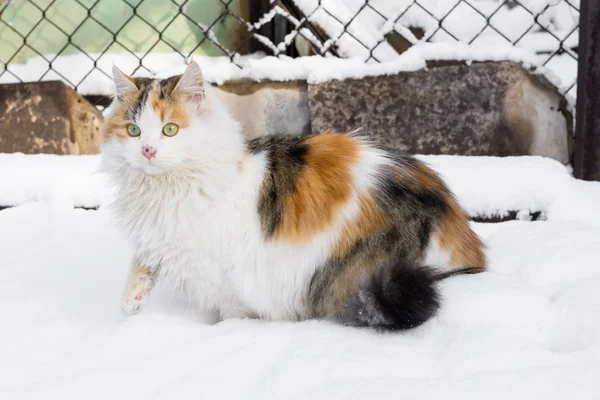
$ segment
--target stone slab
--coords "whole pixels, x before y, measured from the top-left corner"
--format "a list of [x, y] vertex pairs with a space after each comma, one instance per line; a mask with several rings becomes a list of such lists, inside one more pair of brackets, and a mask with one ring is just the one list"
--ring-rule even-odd
[[431, 67], [427, 70], [400, 73], [393, 75], [310, 84], [308, 88], [312, 132], [319, 133], [327, 130], [347, 131], [360, 127], [379, 142], [409, 153], [503, 156], [520, 155], [537, 155], [549, 157], [564, 163], [569, 162], [573, 126], [572, 117], [566, 109], [566, 100], [542, 77], [533, 75], [519, 65], [508, 62], [491, 62], [468, 65], [461, 63]]
[[102, 115], [95, 107], [69, 87], [59, 81], [24, 83], [0, 85], [0, 152], [20, 152], [28, 154], [40, 153], [59, 154], [97, 154], [102, 140], [100, 129], [102, 122]]
[[218, 87], [218, 94], [229, 110], [241, 123], [246, 137], [253, 138], [267, 134], [297, 134], [310, 132], [310, 116], [307, 89], [307, 83], [303, 81], [278, 82], [270, 81], [257, 82], [240, 80], [241, 81], [230, 81]]

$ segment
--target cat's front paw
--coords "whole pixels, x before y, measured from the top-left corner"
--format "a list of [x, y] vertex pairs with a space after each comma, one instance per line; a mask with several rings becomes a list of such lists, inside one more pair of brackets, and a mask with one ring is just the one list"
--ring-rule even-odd
[[155, 280], [150, 269], [142, 266], [137, 266], [132, 272], [122, 296], [121, 307], [122, 313], [127, 316], [130, 316], [136, 314], [141, 310], [148, 300], [151, 291], [155, 284]]
[[140, 286], [145, 286], [141, 284], [136, 284], [131, 290], [131, 291], [124, 296], [121, 303], [121, 309], [123, 314], [127, 316], [131, 316], [137, 314], [143, 307], [146, 304], [149, 297], [149, 292]]
[[126, 316], [131, 316], [137, 314], [143, 307], [146, 302], [146, 295], [141, 294], [131, 299], [126, 299], [121, 302], [121, 309], [122, 313]]

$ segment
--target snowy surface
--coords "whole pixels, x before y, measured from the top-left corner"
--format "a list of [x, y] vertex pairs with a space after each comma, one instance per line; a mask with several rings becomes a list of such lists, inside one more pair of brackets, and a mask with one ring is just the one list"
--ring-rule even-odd
[[[574, 70], [569, 63], [557, 63], [555, 69], [543, 66], [543, 59], [528, 51], [503, 44], [492, 47], [486, 46], [470, 46], [460, 43], [419, 43], [395, 59], [379, 63], [366, 63], [359, 57], [344, 59], [316, 56], [295, 58], [253, 55], [239, 57], [235, 60], [241, 67], [234, 64], [226, 57], [193, 56], [193, 58], [201, 65], [205, 79], [212, 83], [221, 84], [227, 81], [240, 79], [285, 81], [294, 80], [306, 80], [310, 83], [317, 83], [335, 79], [358, 78], [425, 69], [427, 61], [452, 60], [469, 62], [498, 61], [512, 61], [546, 76], [554, 85], [564, 91], [571, 85], [576, 75], [576, 63]], [[152, 53], [144, 58], [144, 66], [139, 68], [139, 61], [129, 53], [104, 54], [97, 62], [98, 69], [85, 76], [93, 66], [93, 61], [88, 57], [97, 58], [99, 54], [59, 56], [52, 66], [59, 72], [48, 71], [48, 62], [40, 56], [33, 57], [24, 64], [12, 64], [7, 67], [9, 72], [0, 76], [0, 83], [14, 83], [19, 81], [56, 80], [65, 80], [77, 85], [80, 94], [111, 95], [113, 84], [110, 78], [110, 72], [113, 62], [125, 72], [134, 76], [157, 77], [161, 78], [183, 73], [187, 64], [184, 59], [177, 54], [164, 54]]]
[[[550, 219], [573, 220], [584, 216], [600, 226], [600, 208], [593, 204], [600, 199], [600, 186], [574, 179], [564, 165], [551, 159], [533, 156], [515, 157], [490, 157], [434, 156], [417, 156], [430, 165], [442, 175], [469, 215], [480, 217], [505, 216], [509, 211], [540, 212]], [[70, 207], [96, 208], [107, 204], [111, 199], [111, 191], [106, 178], [99, 170], [100, 156], [67, 156], [45, 155], [0, 154], [0, 206], [13, 206], [33, 201], [61, 202]]]
[[106, 177], [98, 172], [100, 160], [99, 156], [60, 156], [47, 154], [27, 155], [16, 153], [0, 153], [0, 207], [17, 205], [32, 201], [50, 201], [54, 203], [60, 202], [72, 207], [94, 208], [106, 202], [111, 197], [106, 185]]
[[[487, 244], [491, 270], [483, 274], [450, 278], [439, 285], [445, 301], [438, 316], [413, 332], [382, 334], [319, 321], [294, 323], [236, 320], [211, 325], [182, 299], [165, 288], [157, 288], [147, 308], [136, 317], [124, 318], [119, 313], [119, 300], [131, 254], [126, 241], [113, 226], [106, 210], [92, 211], [77, 210], [53, 196], [0, 211], [0, 377], [0, 399], [326, 399], [552, 399], [596, 399], [600, 388], [600, 267], [600, 219], [596, 211], [600, 193], [600, 184], [577, 182], [569, 178], [562, 167], [546, 160], [513, 159], [513, 183], [524, 190], [521, 180], [544, 178], [525, 198], [543, 187], [557, 185], [556, 191], [549, 188], [538, 197], [565, 195], [564, 214], [543, 222], [516, 221], [498, 224], [472, 224]], [[495, 169], [501, 160], [465, 160], [443, 157], [426, 157], [443, 172], [457, 192], [486, 196], [496, 181], [498, 197], [509, 187], [508, 176], [487, 177], [489, 188], [473, 175], [460, 181], [458, 174], [477, 167]], [[32, 169], [20, 158], [15, 166], [31, 172], [29, 178], [5, 163], [0, 170], [14, 173], [15, 181], [23, 179], [34, 185], [33, 174], [41, 157], [28, 155]], [[64, 181], [81, 179], [65, 167]], [[59, 170], [58, 162], [46, 160], [49, 169]], [[561, 180], [572, 183], [568, 195]], [[3, 194], [13, 186], [2, 181]], [[82, 163], [94, 163], [87, 157]]]

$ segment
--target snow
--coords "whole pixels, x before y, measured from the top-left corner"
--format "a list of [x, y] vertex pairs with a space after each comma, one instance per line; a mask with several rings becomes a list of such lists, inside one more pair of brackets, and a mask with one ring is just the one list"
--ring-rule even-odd
[[[439, 284], [444, 304], [437, 317], [415, 330], [391, 335], [350, 328], [323, 321], [309, 321], [297, 323], [231, 320], [216, 324], [206, 316], [193, 310], [184, 297], [158, 286], [145, 311], [131, 319], [120, 316], [119, 301], [132, 252], [104, 206], [111, 197], [103, 175], [98, 172], [99, 156], [72, 156], [0, 154], [0, 204], [15, 206], [0, 211], [0, 355], [0, 399], [190, 398], [299, 399], [394, 398], [425, 399], [443, 396], [447, 399], [566, 398], [595, 399], [600, 388], [600, 291], [600, 206], [600, 183], [575, 180], [561, 163], [540, 157], [504, 157], [418, 156], [442, 174], [469, 214], [499, 215], [509, 210], [542, 211], [548, 220], [535, 222], [516, 221], [494, 224], [472, 223], [487, 245], [490, 271], [483, 274], [453, 277]], [[86, 211], [72, 206], [99, 207], [98, 211]]]
[[128, 319], [119, 314], [119, 299], [132, 253], [104, 210], [88, 211], [56, 206], [52, 200], [31, 202], [0, 212], [0, 318], [4, 324], [0, 334], [0, 398], [9, 399], [113, 399], [210, 398], [253, 399], [368, 399], [406, 398], [485, 399], [595, 399], [600, 388], [600, 319], [600, 296], [597, 288], [600, 283], [600, 228], [578, 221], [513, 222], [497, 224], [472, 224], [488, 245], [491, 271], [483, 274], [450, 278], [439, 285], [445, 302], [438, 316], [418, 329], [404, 333], [382, 334], [319, 321], [292, 323], [232, 319], [215, 325], [191, 309], [184, 299], [159, 286], [145, 311]]
[[[513, 221], [495, 224], [471, 224], [486, 243], [490, 270], [483, 274], [453, 277], [440, 284], [444, 305], [436, 317], [418, 329], [404, 333], [386, 334], [340, 326], [327, 321], [286, 322], [231, 320], [216, 324], [209, 317], [193, 310], [185, 298], [159, 285], [144, 312], [130, 319], [119, 315], [120, 293], [126, 278], [131, 251], [103, 204], [110, 200], [110, 191], [98, 170], [99, 156], [71, 156], [0, 154], [0, 204], [16, 206], [0, 211], [0, 321], [0, 399], [242, 398], [247, 399], [313, 398], [324, 399], [368, 398], [445, 399], [568, 398], [595, 399], [600, 388], [600, 292], [596, 289], [600, 283], [600, 207], [600, 183], [574, 180], [562, 163], [539, 157], [503, 157], [418, 156], [443, 175], [463, 206], [472, 214], [500, 214], [509, 210], [544, 211], [548, 221]], [[100, 207], [98, 211], [86, 211], [72, 206]]]
[[[413, 71], [426, 68], [426, 62], [433, 60], [453, 60], [469, 62], [498, 61], [512, 61], [543, 74], [559, 85], [551, 71], [543, 67], [540, 59], [528, 51], [505, 45], [492, 48], [488, 46], [470, 46], [460, 43], [420, 43], [393, 60], [380, 63], [366, 63], [359, 58], [343, 59], [332, 57], [315, 56], [296, 58], [254, 55], [250, 56], [240, 56], [235, 59], [243, 68], [233, 65], [228, 57], [193, 56], [195, 60], [201, 65], [205, 79], [209, 82], [220, 84], [230, 80], [247, 79], [258, 81], [265, 80], [283, 81], [298, 80], [306, 80], [310, 83], [319, 83], [334, 79], [359, 78], [366, 76], [388, 75], [406, 71]], [[130, 54], [105, 54], [98, 63], [98, 67], [108, 75], [96, 70], [84, 79], [77, 89], [82, 94], [96, 94], [111, 95], [113, 85], [109, 75], [113, 62], [126, 73], [136, 72], [132, 75], [162, 78], [182, 73], [187, 65], [179, 55], [174, 54], [157, 57], [152, 52], [144, 61], [144, 68], [136, 69], [140, 62]], [[47, 69], [47, 62], [40, 56], [31, 58], [26, 64], [8, 66], [9, 71], [22, 79], [38, 80]], [[78, 82], [88, 69], [88, 56], [80, 54], [59, 57], [62, 63], [70, 66], [71, 76], [66, 70], [61, 73], [72, 82]], [[6, 74], [0, 76], [0, 83], [16, 81], [12, 75]], [[42, 80], [58, 79], [55, 75], [48, 73]], [[569, 66], [561, 68], [569, 73]]]
[[33, 201], [43, 201], [60, 202], [70, 206], [93, 208], [105, 203], [110, 196], [106, 189], [106, 178], [98, 172], [100, 160], [99, 156], [60, 156], [47, 154], [27, 155], [16, 153], [8, 154], [0, 153], [0, 202], [0, 206], [11, 206]]
[[[506, 216], [508, 211], [543, 212], [550, 220], [556, 212], [554, 205], [580, 182], [572, 177], [565, 166], [554, 160], [537, 156], [519, 157], [466, 157], [441, 155], [443, 156], [418, 156], [440, 173], [469, 215], [485, 217], [498, 216]], [[562, 213], [561, 217], [568, 220], [568, 214]], [[600, 185], [597, 189], [597, 195], [600, 196]]]
[[[337, 47], [345, 56], [369, 55], [369, 51], [374, 48], [381, 51], [380, 55], [387, 60], [398, 55], [384, 42], [377, 45], [386, 33], [394, 29], [399, 31], [404, 28], [421, 28], [425, 31], [424, 40], [439, 42], [459, 41], [469, 43], [477, 38], [486, 40], [489, 45], [506, 44], [507, 40], [535, 52], [546, 51], [548, 40], [554, 43], [552, 50], [558, 49], [559, 41], [570, 37], [564, 44], [571, 49], [577, 46], [577, 35], [569, 36], [578, 27], [579, 7], [579, 0], [523, 0], [517, 6], [493, 0], [472, 0], [468, 2], [461, 0], [399, 0], [395, 1], [383, 0], [370, 0], [366, 6], [364, 0], [293, 0], [296, 5], [307, 15], [309, 20], [317, 24], [331, 37], [341, 37]], [[348, 34], [344, 35], [343, 28], [348, 22]], [[492, 28], [484, 29], [488, 24], [487, 17]], [[442, 30], [438, 22], [442, 21]]]
[[[468, 214], [474, 217], [504, 217], [511, 211], [521, 211], [523, 216], [540, 211], [548, 220], [585, 220], [589, 223], [600, 225], [600, 208], [595, 205], [600, 197], [600, 185], [574, 179], [564, 165], [551, 159], [534, 156], [512, 157], [474, 157], [439, 155], [417, 156], [441, 174]], [[0, 206], [13, 206], [35, 201], [61, 202], [70, 207], [96, 208], [106, 204], [112, 199], [106, 176], [99, 172], [100, 156], [68, 156], [46, 155], [0, 154]]]
[[[336, 43], [338, 52], [345, 57], [356, 57], [367, 62], [372, 58], [381, 62], [389, 62], [399, 57], [395, 50], [383, 38], [393, 29], [414, 44], [428, 41], [449, 46], [458, 41], [487, 48], [490, 53], [511, 45], [538, 55], [540, 64], [545, 64], [556, 57], [555, 52], [562, 46], [576, 56], [572, 49], [578, 47], [579, 0], [522, 0], [516, 5], [490, 0], [472, 0], [468, 2], [461, 0], [399, 0], [371, 0], [366, 5], [364, 0], [294, 0], [295, 4], [307, 15], [309, 20], [323, 29]], [[566, 93], [575, 82], [577, 68], [576, 63], [567, 69], [550, 67], [562, 80], [562, 90]], [[417, 39], [408, 28], [420, 28], [424, 33], [423, 38]], [[574, 98], [576, 91], [571, 89], [570, 93]]]

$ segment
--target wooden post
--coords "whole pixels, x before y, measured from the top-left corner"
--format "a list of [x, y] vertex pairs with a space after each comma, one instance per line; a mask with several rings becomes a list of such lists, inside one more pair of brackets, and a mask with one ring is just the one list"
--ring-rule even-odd
[[581, 0], [578, 60], [578, 77], [575, 144], [574, 153], [574, 174], [579, 179], [600, 181], [600, 0]]
[[[253, 24], [257, 22], [266, 14], [271, 10], [272, 6], [269, 0], [250, 0], [250, 20], [249, 22]], [[267, 55], [272, 55], [271, 49], [269, 49], [259, 41], [252, 39], [250, 42], [250, 54], [259, 51], [264, 51]], [[272, 24], [267, 23], [258, 29], [257, 33], [273, 41], [274, 33]]]

